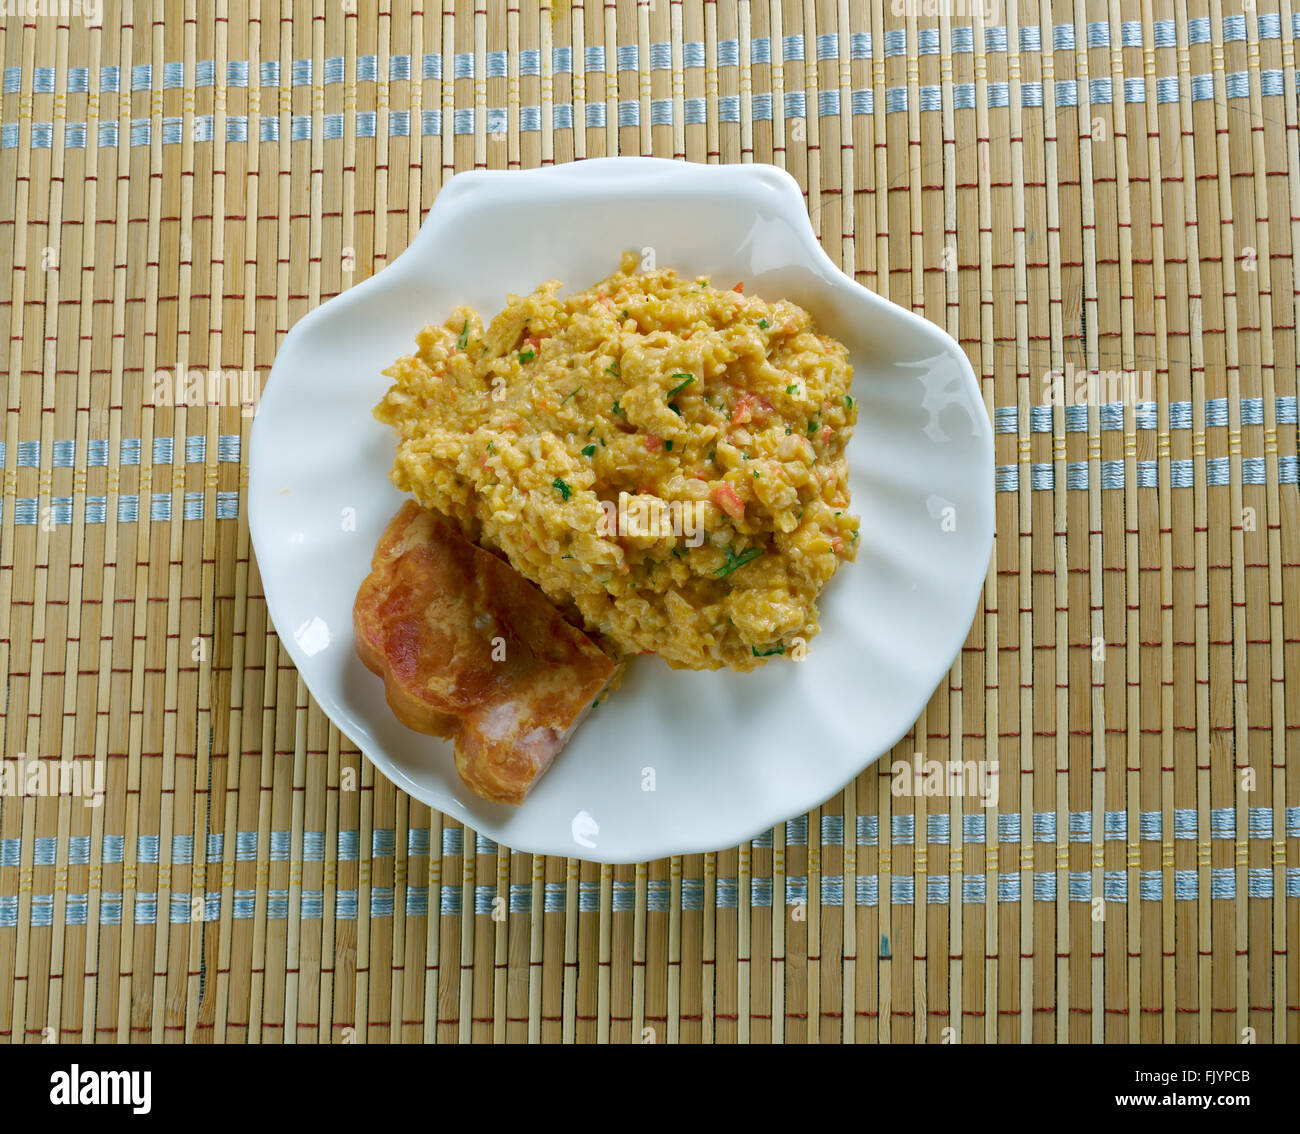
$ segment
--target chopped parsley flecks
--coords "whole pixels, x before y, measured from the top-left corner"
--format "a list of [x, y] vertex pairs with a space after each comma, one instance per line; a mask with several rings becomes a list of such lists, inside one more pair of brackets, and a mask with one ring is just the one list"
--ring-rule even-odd
[[767, 318], [761, 318], [758, 322], [758, 326], [762, 329], [767, 329], [769, 325]]
[[582, 449], [581, 451], [583, 455], [590, 458], [595, 455], [596, 448], [596, 444], [589, 444]]
[[681, 417], [682, 416], [681, 411], [677, 404], [670, 402], [667, 407], [678, 416]]
[[535, 357], [535, 351], [530, 347], [527, 351], [519, 352], [518, 359], [521, 364], [531, 360]]
[[779, 644], [772, 649], [764, 651], [760, 651], [755, 647], [751, 646], [752, 656], [759, 658], [784, 654], [784, 644]]
[[665, 450], [671, 452], [673, 449], [673, 441], [670, 439], [664, 441]]
[[854, 405], [854, 400], [850, 395], [846, 394], [844, 397], [844, 403], [846, 410], [852, 411]]
[[695, 381], [694, 375], [683, 373], [677, 373], [672, 375], [673, 379], [683, 378], [684, 380], [668, 391], [668, 397], [671, 397]]
[[462, 330], [458, 339], [458, 348], [462, 351], [466, 349], [468, 338], [468, 322], [466, 318], [464, 322]]
[[553, 482], [552, 486], [561, 496], [563, 500], [567, 502], [570, 498], [572, 490], [570, 485], [562, 479], [557, 477]]
[[621, 377], [619, 363], [616, 359], [610, 366], [606, 368], [605, 372], [615, 377]]
[[579, 385], [576, 389], [572, 391], [562, 400], [561, 405], [563, 405], [582, 391], [583, 387]]
[[752, 547], [736, 556], [729, 546], [726, 550], [727, 559], [723, 566], [713, 572], [716, 578], [722, 578], [764, 554], [763, 548]]
[[625, 416], [625, 412], [619, 405], [618, 399], [614, 399], [611, 411], [614, 415]]

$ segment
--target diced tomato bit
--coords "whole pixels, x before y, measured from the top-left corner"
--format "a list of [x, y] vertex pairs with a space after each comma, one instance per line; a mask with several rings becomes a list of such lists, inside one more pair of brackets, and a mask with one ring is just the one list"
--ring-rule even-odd
[[735, 292], [743, 294], [743, 287], [744, 289], [743, 281], [736, 283], [733, 289]]
[[524, 344], [535, 351], [540, 345], [541, 339], [535, 335], [529, 335], [524, 340]]
[[843, 547], [843, 541], [841, 536], [837, 535], [832, 537], [830, 541], [835, 551], [840, 551]]
[[645, 442], [646, 449], [652, 452], [660, 450], [663, 446], [663, 441], [658, 435], [648, 435]]
[[747, 423], [752, 419], [752, 408], [757, 403], [757, 399], [752, 393], [745, 393], [736, 403], [733, 409], [731, 420], [732, 425]]
[[827, 442], [833, 434], [833, 430], [831, 426], [828, 425], [823, 427], [820, 433], [820, 438], [823, 443]]
[[722, 482], [715, 486], [711, 494], [714, 502], [719, 508], [734, 520], [738, 520], [744, 517], [745, 507], [744, 503], [729, 482]]

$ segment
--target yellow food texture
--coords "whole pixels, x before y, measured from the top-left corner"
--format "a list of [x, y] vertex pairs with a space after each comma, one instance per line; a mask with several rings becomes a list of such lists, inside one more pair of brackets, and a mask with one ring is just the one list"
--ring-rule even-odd
[[816, 598], [841, 563], [855, 556], [859, 522], [851, 513], [844, 451], [856, 419], [847, 349], [818, 331], [803, 308], [680, 277], [668, 269], [640, 271], [637, 257], [628, 251], [615, 275], [563, 300], [558, 280], [516, 297], [485, 327], [476, 311], [459, 307], [442, 326], [426, 326], [417, 337], [417, 351], [384, 371], [394, 384], [374, 413], [400, 434], [392, 480], [397, 487], [457, 522], [468, 537], [503, 553], [515, 568], [622, 654], [659, 653], [672, 667], [751, 669], [775, 657], [798, 657], [819, 628]]

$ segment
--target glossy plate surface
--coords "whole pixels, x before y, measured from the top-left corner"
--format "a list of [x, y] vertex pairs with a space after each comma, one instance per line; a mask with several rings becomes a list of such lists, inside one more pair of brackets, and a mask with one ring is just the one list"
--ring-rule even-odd
[[[732, 846], [827, 800], [907, 732], [958, 653], [976, 611], [990, 556], [993, 527], [993, 445], [986, 408], [964, 352], [940, 328], [856, 285], [832, 264], [815, 240], [801, 191], [785, 172], [763, 165], [706, 166], [646, 158], [612, 158], [525, 171], [474, 171], [456, 175], [443, 187], [413, 244], [389, 267], [300, 320], [279, 352], [253, 425], [250, 458], [250, 527], [270, 615], [314, 698], [382, 773], [410, 794], [512, 849], [626, 863]], [[385, 706], [382, 682], [363, 667], [352, 648], [351, 608], [378, 538], [403, 499], [388, 481], [396, 436], [370, 414], [390, 384], [380, 371], [413, 348], [416, 331], [464, 302], [490, 319], [508, 299], [556, 277], [574, 292], [612, 272], [624, 248], [653, 249], [657, 263], [689, 276], [708, 273], [721, 288], [743, 280], [747, 294], [792, 299], [850, 349], [860, 419], [848, 451], [854, 511], [862, 518], [859, 558], [839, 570], [820, 600], [822, 630], [803, 661], [772, 664], [750, 674], [680, 672], [651, 657], [633, 660], [622, 688], [591, 713], [521, 809], [484, 803], [466, 790], [455, 772], [449, 743], [406, 730]]]

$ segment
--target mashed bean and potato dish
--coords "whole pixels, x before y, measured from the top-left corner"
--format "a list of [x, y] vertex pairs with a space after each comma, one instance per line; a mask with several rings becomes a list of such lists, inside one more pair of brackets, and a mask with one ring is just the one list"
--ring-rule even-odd
[[787, 300], [768, 301], [662, 269], [645, 270], [631, 251], [611, 277], [564, 299], [555, 280], [510, 301], [486, 326], [476, 311], [459, 307], [442, 326], [427, 326], [417, 337], [417, 351], [384, 371], [395, 383], [374, 412], [400, 434], [392, 481], [424, 506], [449, 518], [469, 540], [495, 551], [616, 656], [655, 652], [675, 668], [749, 670], [778, 655], [797, 655], [819, 630], [817, 597], [842, 562], [855, 556], [859, 533], [850, 505], [844, 450], [856, 419], [846, 347], [816, 330], [807, 312]]

